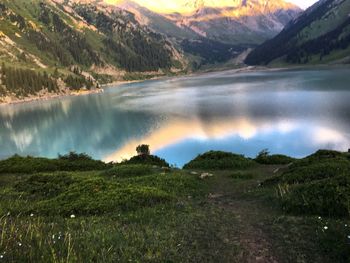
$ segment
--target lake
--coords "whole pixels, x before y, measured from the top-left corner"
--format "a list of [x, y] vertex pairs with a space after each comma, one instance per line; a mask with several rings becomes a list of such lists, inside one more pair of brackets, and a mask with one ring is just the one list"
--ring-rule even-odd
[[211, 150], [231, 151], [253, 157], [261, 150], [267, 148], [273, 153], [280, 153], [298, 157], [303, 157], [321, 148], [344, 150], [350, 149], [350, 68], [334, 68], [332, 69], [308, 69], [243, 72], [225, 71], [185, 77], [172, 78], [121, 85], [106, 89], [104, 93], [14, 105], [0, 106], [0, 158], [5, 158], [14, 154], [52, 157], [72, 151], [87, 153], [95, 158], [107, 161], [119, 161], [134, 155], [136, 146], [140, 144], [149, 144], [153, 153], [180, 167], [201, 153]]

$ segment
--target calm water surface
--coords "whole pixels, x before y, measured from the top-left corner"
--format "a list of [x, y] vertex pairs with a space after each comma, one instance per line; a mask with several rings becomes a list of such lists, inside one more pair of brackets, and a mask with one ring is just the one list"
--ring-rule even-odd
[[152, 152], [164, 158], [172, 164], [181, 166], [198, 154], [210, 150], [221, 150], [237, 152], [253, 157], [263, 148], [268, 148], [273, 153], [282, 153], [297, 157], [305, 156], [320, 148], [347, 150], [350, 146], [350, 69], [338, 69], [267, 71], [240, 73], [229, 71], [190, 77], [185, 77], [122, 85], [112, 88], [106, 89], [105, 93], [78, 97], [68, 97], [63, 99], [7, 106], [0, 106], [0, 158], [5, 158], [14, 154], [53, 157], [70, 151], [85, 152], [96, 158], [108, 161], [117, 161], [134, 155], [136, 146], [142, 143], [151, 145]]

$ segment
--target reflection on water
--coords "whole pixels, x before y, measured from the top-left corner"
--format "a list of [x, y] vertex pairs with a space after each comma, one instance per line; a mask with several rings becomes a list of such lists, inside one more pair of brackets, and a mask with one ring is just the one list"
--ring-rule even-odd
[[109, 161], [117, 161], [134, 155], [136, 145], [143, 143], [151, 144], [152, 151], [172, 163], [180, 166], [200, 153], [209, 150], [226, 150], [254, 156], [263, 148], [269, 148], [272, 152], [288, 154], [299, 157], [306, 155], [320, 148], [347, 150], [350, 146], [350, 90], [347, 85], [350, 81], [350, 69], [334, 69], [330, 70], [307, 70], [240, 73], [222, 72], [190, 77], [177, 78], [124, 85], [106, 90], [105, 94], [100, 94], [27, 104], [0, 107], [0, 159], [15, 154], [55, 157], [59, 153], [65, 153], [69, 151], [85, 152], [97, 158]]

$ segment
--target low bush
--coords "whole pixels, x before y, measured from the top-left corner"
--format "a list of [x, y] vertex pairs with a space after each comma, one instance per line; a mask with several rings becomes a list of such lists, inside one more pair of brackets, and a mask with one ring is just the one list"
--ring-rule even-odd
[[159, 188], [140, 184], [133, 184], [130, 182], [112, 182], [99, 177], [87, 178], [66, 174], [60, 174], [42, 175], [38, 174], [30, 177], [22, 182], [15, 185], [13, 189], [6, 195], [18, 201], [14, 207], [9, 206], [5, 209], [15, 214], [29, 214], [31, 213], [43, 215], [62, 215], [67, 216], [72, 214], [77, 215], [95, 215], [113, 212], [123, 210], [131, 210], [154, 205], [161, 202], [165, 202], [173, 199], [172, 195]]
[[286, 165], [291, 163], [295, 161], [295, 159], [291, 157], [284, 155], [276, 154], [276, 155], [258, 156], [255, 159], [256, 162], [260, 164], [271, 165]]
[[106, 169], [111, 166], [100, 161], [94, 160], [90, 157], [84, 154], [69, 153], [71, 154], [57, 157], [59, 158], [57, 159], [37, 158], [29, 156], [23, 157], [16, 155], [6, 160], [0, 161], [0, 173], [30, 173], [45, 172], [68, 171], [81, 171], [102, 170]]
[[23, 192], [28, 194], [32, 198], [36, 199], [49, 198], [56, 196], [66, 191], [69, 186], [78, 181], [77, 179], [73, 179], [73, 177], [64, 173], [59, 174], [49, 175], [38, 175], [38, 174], [30, 176], [28, 179], [21, 181], [14, 186], [15, 190], [19, 192]]
[[52, 199], [40, 201], [31, 209], [37, 213], [51, 215], [72, 215], [96, 215], [118, 211], [133, 210], [148, 206], [152, 206], [159, 203], [171, 200], [171, 196], [163, 191], [153, 187], [149, 187], [135, 186], [108, 182], [102, 179], [88, 179], [71, 186], [64, 192]]
[[244, 169], [252, 167], [256, 164], [253, 160], [247, 158], [242, 155], [238, 155], [236, 154], [218, 151], [211, 151], [204, 154], [200, 155], [196, 158], [184, 166], [184, 169], [209, 169], [213, 170], [236, 169]]
[[331, 217], [339, 217], [350, 216], [350, 175], [344, 175], [317, 181], [296, 185], [292, 185], [288, 190], [287, 186], [285, 193], [281, 194], [281, 198], [283, 209], [288, 212], [299, 214], [308, 214], [323, 215]]
[[328, 150], [320, 150], [315, 153], [305, 158], [298, 160], [295, 161], [291, 166], [291, 168], [306, 166], [309, 166], [310, 164], [322, 162], [327, 162], [346, 161], [350, 161], [350, 156], [348, 153], [344, 153], [336, 151]]
[[135, 156], [128, 160], [126, 160], [119, 164], [124, 165], [136, 164], [149, 165], [161, 167], [170, 167], [170, 165], [163, 159], [157, 156], [151, 155], [137, 155], [139, 156]]
[[[162, 174], [149, 166], [133, 165], [116, 166], [117, 171], [124, 173], [121, 180], [108, 180], [105, 175], [101, 176], [99, 172], [82, 173], [78, 172], [45, 174], [23, 175], [23, 179], [14, 185], [10, 185], [6, 188], [0, 191], [0, 198], [2, 202], [0, 206], [0, 212], [6, 213], [9, 212], [15, 215], [24, 214], [28, 215], [32, 213], [44, 216], [52, 216], [59, 215], [68, 216], [72, 214], [77, 215], [98, 215], [115, 212], [141, 209], [180, 198], [187, 198], [189, 194], [190, 196], [202, 195], [205, 190], [204, 183], [195, 176], [191, 176], [180, 172], [172, 172], [168, 174]], [[147, 175], [143, 173], [145, 172], [144, 167], [151, 173]], [[133, 172], [137, 171], [138, 175]]]
[[338, 159], [333, 161], [328, 160], [324, 161], [316, 161], [308, 165], [296, 166], [291, 167], [289, 170], [282, 174], [276, 182], [283, 183], [294, 184], [298, 184], [305, 183], [317, 180], [320, 180], [328, 178], [332, 178], [336, 176], [346, 174], [350, 174], [350, 162], [344, 160]]

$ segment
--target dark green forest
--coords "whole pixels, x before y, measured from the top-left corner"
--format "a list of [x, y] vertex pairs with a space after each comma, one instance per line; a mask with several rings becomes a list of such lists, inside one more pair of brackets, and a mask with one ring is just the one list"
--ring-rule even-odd
[[[91, 24], [95, 26], [107, 36], [103, 41], [103, 52], [109, 55], [114, 63], [126, 70], [130, 72], [137, 71], [156, 71], [160, 69], [169, 69], [172, 65], [171, 52], [165, 47], [170, 44], [166, 42], [161, 35], [151, 32], [144, 32], [138, 28], [130, 27], [130, 24], [123, 22], [125, 20], [122, 14], [115, 11], [109, 16], [102, 12], [97, 10], [96, 6], [88, 5], [76, 5], [75, 8], [76, 12]], [[128, 19], [133, 23], [137, 23], [133, 15], [129, 14]]]
[[44, 73], [37, 72], [33, 70], [23, 69], [5, 66], [3, 63], [0, 70], [2, 88], [0, 89], [1, 95], [6, 95], [6, 91], [7, 92], [14, 94], [17, 96], [25, 96], [31, 94], [35, 94], [44, 89], [50, 92], [54, 92], [58, 91], [57, 80], [48, 75], [45, 71]]

